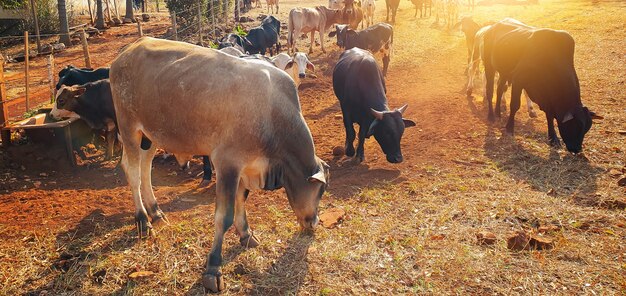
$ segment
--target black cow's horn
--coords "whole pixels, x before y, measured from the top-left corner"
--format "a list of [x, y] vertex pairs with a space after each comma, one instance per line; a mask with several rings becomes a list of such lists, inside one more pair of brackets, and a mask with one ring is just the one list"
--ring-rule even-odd
[[402, 114], [404, 113], [408, 106], [408, 104], [406, 104], [404, 105], [397, 110]]
[[383, 118], [383, 114], [385, 113], [372, 109], [371, 107], [371, 112], [374, 117], [378, 120], [382, 120]]

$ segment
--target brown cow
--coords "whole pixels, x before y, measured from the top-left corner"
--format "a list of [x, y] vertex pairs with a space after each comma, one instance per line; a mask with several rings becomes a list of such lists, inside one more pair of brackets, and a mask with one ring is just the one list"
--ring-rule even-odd
[[[360, 2], [355, 3], [355, 0], [344, 0], [344, 7], [342, 10], [342, 23], [348, 24], [351, 29], [357, 30], [359, 23], [362, 23], [363, 17], [363, 11]], [[361, 25], [363, 29], [363, 24], [361, 24]]]
[[[249, 227], [246, 216], [245, 201], [249, 191], [258, 189], [273, 190], [284, 187], [290, 204], [303, 228], [312, 230], [318, 222], [318, 207], [328, 179], [327, 165], [315, 155], [315, 148], [311, 134], [302, 115], [297, 92], [294, 83], [287, 73], [265, 62], [233, 57], [219, 51], [182, 42], [142, 37], [125, 49], [111, 65], [110, 80], [120, 136], [124, 146], [122, 163], [135, 204], [135, 219], [140, 235], [148, 234], [150, 227], [149, 216], [153, 222], [166, 218], [157, 203], [151, 184], [152, 159], [158, 145], [182, 157], [186, 155], [210, 155], [216, 172], [215, 235], [202, 282], [205, 288], [213, 292], [224, 291], [224, 281], [220, 270], [222, 262], [222, 245], [224, 234], [234, 223], [242, 245], [251, 247], [259, 244]], [[241, 87], [241, 81], [245, 81], [256, 87]]]
[[315, 40], [314, 35], [315, 31], [319, 32], [321, 49], [325, 54], [324, 43], [324, 36], [326, 31], [334, 24], [341, 22], [342, 16], [342, 10], [332, 9], [322, 6], [318, 6], [314, 8], [294, 8], [289, 12], [287, 44], [289, 52], [297, 52], [296, 41], [302, 33], [303, 34], [311, 33], [311, 42], [309, 50], [309, 53], [312, 53]]
[[267, 6], [267, 12], [269, 15], [270, 9], [271, 6], [272, 14], [274, 14], [274, 6], [276, 7], [276, 11], [275, 13], [278, 14], [278, 1], [280, 0], [266, 0]]

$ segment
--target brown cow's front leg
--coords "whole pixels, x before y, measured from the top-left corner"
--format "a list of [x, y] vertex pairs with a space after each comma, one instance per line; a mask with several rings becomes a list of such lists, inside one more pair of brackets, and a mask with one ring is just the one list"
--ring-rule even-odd
[[220, 270], [222, 263], [222, 246], [224, 233], [232, 226], [234, 218], [234, 210], [236, 201], [236, 197], [239, 186], [239, 180], [240, 176], [238, 170], [232, 168], [226, 169], [219, 167], [217, 170], [216, 191], [215, 210], [215, 231], [214, 238], [211, 250], [208, 256], [206, 270], [203, 275], [202, 282], [204, 287], [212, 292], [219, 292], [225, 289], [225, 285], [224, 280]]
[[245, 202], [247, 199], [250, 190], [245, 189], [244, 185], [240, 181], [239, 190], [238, 188], [235, 204], [235, 218], [234, 223], [238, 233], [240, 237], [240, 244], [245, 247], [250, 248], [255, 247], [259, 245], [259, 241], [254, 235], [249, 226], [247, 219], [247, 214], [245, 208]]

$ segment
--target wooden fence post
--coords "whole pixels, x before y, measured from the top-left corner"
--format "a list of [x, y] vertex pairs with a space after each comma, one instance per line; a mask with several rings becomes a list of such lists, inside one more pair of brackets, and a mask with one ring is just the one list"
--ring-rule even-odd
[[24, 31], [24, 47], [25, 61], [24, 59], [25, 65], [25, 102], [26, 112], [30, 111], [29, 110], [29, 42], [28, 37], [29, 39], [29, 35], [28, 31]]
[[174, 34], [174, 40], [177, 41], [178, 41], [177, 23], [176, 22], [176, 12], [174, 11], [172, 11], [172, 26]]
[[199, 0], [197, 1], [198, 15], [198, 31], [199, 39], [198, 41], [200, 45], [202, 42], [202, 8], [201, 3]]
[[212, 24], [213, 34], [213, 38], [217, 38], [216, 26], [215, 15], [216, 11], [215, 6], [215, 0], [208, 0], [211, 1], [211, 8]]
[[83, 49], [84, 56], [85, 62], [85, 67], [87, 68], [91, 68], [91, 64], [90, 57], [87, 40], [86, 34], [84, 29], [82, 29], [81, 34], [81, 38]]
[[37, 50], [39, 52], [41, 52], [41, 48], [40, 35], [38, 19], [37, 12], [36, 14], [37, 9], [35, 5], [36, 5], [34, 0], [30, 0], [30, 3], [34, 21], [36, 38]]
[[8, 119], [9, 121], [8, 112], [8, 108], [4, 106], [6, 99], [6, 88], [4, 76], [4, 69], [3, 67], [4, 59], [1, 55], [0, 58], [0, 110], [0, 127], [4, 127], [8, 125]]
[[136, 16], [135, 20], [137, 24], [138, 28], [138, 33], [139, 37], [142, 37], [143, 35], [142, 27], [140, 19], [137, 17]]
[[55, 96], [54, 72], [54, 58], [53, 54], [54, 50], [53, 49], [51, 53], [48, 57], [48, 70], [49, 86], [51, 94], [51, 96], [50, 103], [54, 102]]

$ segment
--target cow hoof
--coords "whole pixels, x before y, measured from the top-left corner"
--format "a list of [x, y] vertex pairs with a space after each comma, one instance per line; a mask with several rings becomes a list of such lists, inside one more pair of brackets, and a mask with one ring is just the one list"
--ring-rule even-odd
[[222, 291], [225, 289], [225, 285], [222, 274], [218, 272], [216, 275], [204, 273], [203, 276], [202, 281], [203, 287], [213, 293], [217, 293]]
[[250, 235], [246, 237], [240, 238], [240, 242], [241, 246], [248, 248], [253, 248], [257, 247], [260, 243], [258, 239], [253, 235], [255, 234], [250, 234]]
[[211, 180], [209, 179], [201, 179], [203, 180], [199, 183], [198, 188], [201, 188], [208, 187], [211, 182]]
[[136, 220], [136, 227], [139, 240], [140, 239], [147, 238], [151, 235], [152, 231], [152, 224], [146, 219], [144, 220]]
[[359, 164], [363, 162], [364, 160], [364, 155], [356, 155], [353, 160], [355, 162], [353, 163]]
[[355, 155], [355, 151], [353, 147], [348, 146], [345, 148], [345, 152], [346, 156], [351, 157], [353, 157]]
[[559, 140], [555, 138], [553, 139], [549, 139], [549, 143], [551, 147], [556, 148], [561, 148], [561, 144]]
[[538, 117], [535, 111], [530, 111], [529, 113], [529, 117], [532, 118], [536, 118]]
[[160, 210], [158, 210], [156, 216], [155, 214], [152, 218], [152, 222], [151, 222], [153, 227], [157, 227], [165, 225], [169, 225], [169, 221], [164, 213]]

